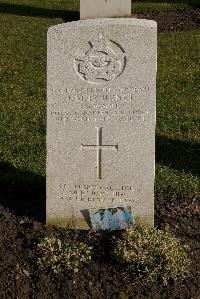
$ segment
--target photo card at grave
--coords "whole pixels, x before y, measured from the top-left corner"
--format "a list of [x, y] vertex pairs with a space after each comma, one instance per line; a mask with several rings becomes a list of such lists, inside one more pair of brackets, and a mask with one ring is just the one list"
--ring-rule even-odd
[[88, 227], [89, 219], [83, 211], [122, 205], [130, 206], [134, 219], [153, 224], [154, 214], [155, 131], [156, 85], [156, 71], [157, 27], [155, 21], [132, 19], [102, 19], [81, 21], [58, 25], [49, 28], [48, 34], [47, 57], [47, 222], [59, 225], [65, 225], [73, 222], [78, 227], [84, 228]]
[[131, 207], [129, 205], [128, 207], [124, 206], [115, 206], [117, 207], [112, 206], [114, 207], [110, 207], [99, 209], [90, 209], [90, 219], [92, 227], [95, 230], [118, 230], [127, 229], [129, 226], [134, 224], [134, 218], [131, 211]]

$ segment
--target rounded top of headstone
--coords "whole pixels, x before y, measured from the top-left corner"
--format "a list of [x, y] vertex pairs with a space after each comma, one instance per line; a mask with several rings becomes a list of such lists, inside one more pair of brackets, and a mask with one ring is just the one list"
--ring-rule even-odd
[[152, 20], [141, 19], [133, 18], [98, 18], [96, 19], [89, 19], [64, 23], [49, 27], [48, 32], [49, 33], [53, 30], [54, 32], [54, 28], [58, 28], [63, 29], [65, 28], [86, 26], [105, 25], [129, 25], [141, 27], [152, 28], [157, 28], [157, 25], [156, 21]]

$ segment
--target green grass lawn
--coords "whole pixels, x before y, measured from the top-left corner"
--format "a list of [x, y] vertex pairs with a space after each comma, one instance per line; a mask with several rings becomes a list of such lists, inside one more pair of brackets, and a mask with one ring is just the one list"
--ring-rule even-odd
[[[46, 35], [48, 27], [63, 22], [63, 17], [68, 13], [69, 17], [75, 17], [73, 10], [78, 10], [78, 1], [52, 1], [20, 0], [5, 2], [0, 1], [0, 7], [3, 12], [0, 18], [1, 29], [0, 34], [0, 42], [1, 64], [0, 75], [1, 81], [0, 88], [1, 100], [0, 104], [1, 110], [1, 123], [0, 127], [1, 137], [0, 141], [1, 165], [8, 163], [15, 169], [23, 171], [23, 179], [31, 188], [34, 177], [30, 175], [30, 179], [26, 176], [26, 172], [45, 177], [45, 156], [46, 148], [45, 143], [46, 127]], [[190, 32], [164, 33], [158, 34], [158, 67], [157, 90], [156, 166], [156, 196], [161, 199], [165, 199], [166, 193], [178, 197], [182, 196], [194, 199], [199, 195], [199, 185], [198, 172], [200, 168], [198, 146], [200, 140], [199, 105], [199, 93], [198, 89], [200, 41], [199, 30]], [[1, 175], [0, 183], [3, 185], [5, 181], [12, 182], [16, 180], [15, 175], [9, 170], [5, 176]], [[190, 7], [199, 1], [177, 1], [173, 5], [180, 5]], [[132, 4], [136, 7], [148, 5], [148, 0]], [[163, 2], [153, 1], [162, 7]]]

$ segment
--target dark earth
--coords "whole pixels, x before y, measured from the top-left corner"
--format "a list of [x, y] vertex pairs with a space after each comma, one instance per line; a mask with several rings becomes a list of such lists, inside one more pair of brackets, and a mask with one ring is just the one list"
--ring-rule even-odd
[[155, 20], [158, 24], [158, 32], [177, 31], [189, 31], [193, 30], [198, 29], [200, 28], [200, 8], [192, 8], [190, 9], [181, 9], [169, 11], [168, 10], [162, 11], [151, 11], [151, 9], [148, 13], [147, 11], [135, 14], [134, 16], [139, 18]]
[[[175, 299], [196, 299], [200, 298], [200, 211], [199, 198], [186, 199], [179, 195], [166, 194], [165, 201], [155, 198], [155, 224], [157, 228], [171, 232], [185, 244], [190, 245], [190, 254], [191, 262], [190, 274], [187, 278], [171, 281], [165, 286], [160, 283], [148, 283], [144, 278], [140, 280], [135, 272], [128, 273], [127, 267], [117, 264], [110, 254], [111, 244], [111, 232], [76, 231], [45, 225], [37, 220], [34, 214], [28, 205], [26, 210], [19, 217], [20, 209], [13, 206], [11, 202], [21, 202], [20, 196], [28, 201], [36, 195], [27, 190], [32, 186], [26, 186], [25, 174], [16, 172], [17, 180], [17, 187], [5, 179], [0, 179], [0, 201], [5, 207], [0, 208], [0, 299], [13, 298], [17, 299], [32, 298], [44, 299], [55, 298], [119, 298], [119, 292], [124, 289], [130, 298]], [[64, 271], [58, 275], [39, 269], [36, 262], [37, 258], [36, 246], [42, 236], [57, 236], [61, 239], [70, 242], [82, 241], [93, 246], [94, 250], [93, 260], [81, 266], [78, 273]], [[152, 11], [140, 13], [137, 17], [153, 19], [158, 22], [159, 31], [187, 31], [196, 29], [200, 27], [199, 15], [200, 9], [183, 9], [175, 11]], [[9, 164], [3, 164], [2, 169], [2, 176], [9, 178], [9, 171], [15, 171]], [[44, 193], [45, 183], [43, 179], [36, 181], [33, 176], [32, 182], [37, 181], [38, 190]], [[20, 183], [20, 177], [24, 177], [24, 184]], [[6, 204], [6, 189], [9, 199]], [[120, 235], [120, 231], [114, 234]], [[39, 201], [33, 204], [38, 205]]]
[[[0, 236], [1, 240], [0, 245], [0, 298], [39, 298], [119, 298], [119, 291], [124, 288], [130, 295], [130, 298], [150, 298], [154, 299], [159, 298], [163, 299], [167, 298], [171, 299], [186, 298], [200, 299], [200, 207], [198, 199], [192, 201], [179, 197], [178, 199], [170, 196], [161, 204], [157, 199], [155, 205], [155, 223], [157, 227], [171, 232], [177, 237], [181, 239], [183, 243], [190, 245], [190, 257], [192, 262], [189, 276], [184, 279], [180, 279], [175, 282], [171, 281], [166, 287], [159, 283], [149, 283], [144, 279], [139, 279], [136, 273], [128, 273], [127, 268], [119, 265], [113, 260], [109, 253], [112, 247], [111, 238], [111, 232], [101, 232], [67, 230], [62, 228], [47, 226], [39, 222], [31, 220], [27, 217], [22, 217], [9, 213], [4, 207], [0, 211]], [[41, 237], [50, 235], [58, 236], [63, 240], [70, 242], [82, 241], [93, 246], [94, 250], [93, 260], [86, 265], [81, 266], [78, 273], [74, 274], [66, 271], [57, 275], [40, 270], [36, 264], [37, 256], [36, 245]]]

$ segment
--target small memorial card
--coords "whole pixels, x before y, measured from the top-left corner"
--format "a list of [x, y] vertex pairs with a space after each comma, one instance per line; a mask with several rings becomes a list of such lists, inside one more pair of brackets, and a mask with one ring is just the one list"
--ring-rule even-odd
[[98, 230], [117, 230], [126, 229], [130, 224], [134, 224], [135, 223], [134, 218], [131, 212], [131, 208], [129, 205], [128, 207], [122, 206], [118, 206], [116, 207], [112, 207], [97, 209], [90, 209], [90, 218], [93, 229]]

